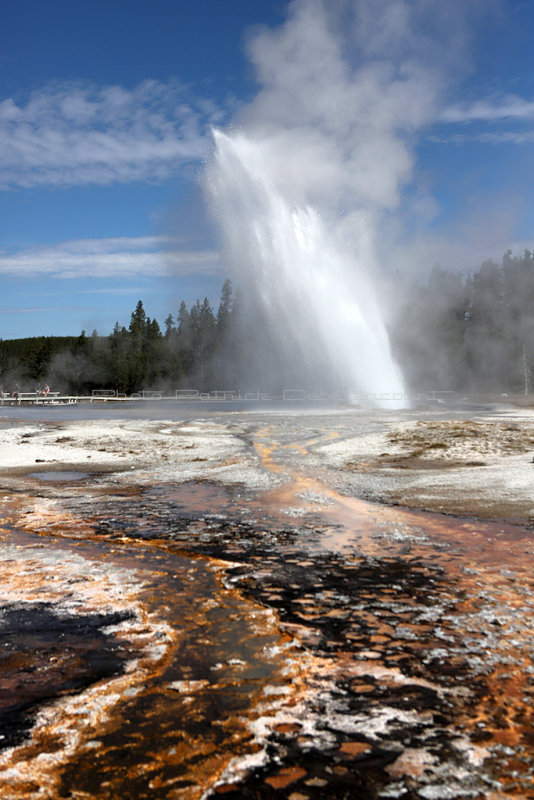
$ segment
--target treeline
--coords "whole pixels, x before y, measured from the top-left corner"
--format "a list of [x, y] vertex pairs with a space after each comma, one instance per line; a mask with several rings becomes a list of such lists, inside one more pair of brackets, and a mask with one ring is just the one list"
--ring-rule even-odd
[[513, 256], [509, 250], [499, 264], [489, 260], [470, 276], [463, 276], [435, 267], [424, 285], [413, 285], [404, 294], [404, 298], [399, 304], [391, 326], [391, 339], [395, 353], [410, 386], [419, 391], [427, 389], [447, 389], [456, 391], [505, 392], [529, 392], [534, 385], [534, 253], [526, 249], [522, 256]]
[[12, 392], [16, 385], [29, 392], [46, 381], [53, 390], [68, 394], [90, 394], [93, 389], [111, 389], [128, 395], [143, 389], [154, 389], [166, 391], [191, 387], [204, 391], [226, 387], [236, 388], [232, 352], [233, 339], [232, 334], [239, 305], [229, 280], [223, 286], [218, 311], [214, 312], [208, 300], [198, 301], [189, 308], [182, 302], [175, 316], [168, 314], [163, 332], [158, 321], [147, 316], [141, 299], [132, 313], [128, 329], [117, 322], [110, 336], [99, 336], [95, 330], [89, 337], [83, 330], [79, 337], [38, 337], [0, 341], [0, 379], [4, 392]]
[[87, 352], [85, 333], [79, 337], [59, 337], [43, 336], [9, 340], [0, 340], [0, 388], [5, 393], [12, 393], [18, 386], [28, 391], [32, 391], [38, 383], [48, 377], [48, 370], [51, 363], [56, 359], [63, 360], [67, 355], [74, 360], [79, 354]]
[[[206, 392], [216, 389], [229, 391], [274, 390], [266, 382], [275, 376], [278, 388], [303, 388], [315, 390], [314, 382], [323, 380], [318, 360], [314, 375], [295, 358], [279, 356], [279, 343], [270, 332], [274, 327], [250, 301], [243, 298], [227, 280], [223, 285], [218, 309], [214, 312], [207, 298], [188, 307], [184, 302], [165, 320], [163, 331], [157, 321], [146, 315], [141, 299], [133, 311], [127, 328], [117, 323], [109, 336], [81, 334], [77, 337], [39, 337], [0, 341], [0, 382], [4, 391], [11, 392], [17, 383], [26, 392], [45, 382], [54, 390], [70, 394], [90, 394], [93, 389], [111, 389], [127, 395], [145, 389], [173, 392], [181, 388], [193, 388]], [[407, 286], [398, 281], [395, 290], [395, 306], [390, 309], [389, 333], [394, 354], [412, 391], [440, 390], [494, 392], [529, 392], [534, 384], [534, 254], [527, 250], [519, 257], [507, 251], [500, 264], [488, 260], [469, 277], [434, 267], [426, 282]]]

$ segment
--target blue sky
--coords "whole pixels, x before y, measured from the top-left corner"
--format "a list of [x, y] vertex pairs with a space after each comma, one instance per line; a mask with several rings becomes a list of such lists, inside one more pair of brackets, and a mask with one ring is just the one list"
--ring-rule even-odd
[[[116, 320], [126, 325], [138, 298], [161, 325], [168, 314], [175, 314], [182, 299], [189, 303], [206, 295], [216, 305], [228, 267], [220, 255], [218, 234], [205, 205], [200, 181], [212, 150], [211, 127], [268, 125], [270, 113], [280, 122], [283, 91], [274, 92], [269, 60], [278, 58], [274, 38], [260, 38], [262, 27], [281, 32], [297, 8], [301, 22], [321, 5], [321, 0], [193, 0], [2, 0], [0, 10], [0, 339], [37, 335], [77, 335], [82, 329], [109, 334]], [[397, 182], [394, 202], [383, 202], [377, 249], [388, 266], [410, 276], [438, 262], [448, 269], [468, 271], [488, 257], [499, 259], [510, 246], [515, 252], [534, 245], [534, 4], [526, 0], [452, 0], [448, 4], [427, 0], [324, 0], [324, 17], [341, 45], [348, 73], [360, 87], [371, 66], [388, 61], [391, 76], [402, 73], [413, 58], [423, 65], [439, 61], [423, 108], [421, 98], [411, 95], [414, 123], [395, 133], [409, 162], [393, 172]], [[339, 30], [339, 20], [349, 7], [356, 12], [366, 40]], [[313, 100], [315, 87], [300, 76], [295, 84]], [[393, 18], [405, 32], [401, 45], [388, 28]], [[391, 84], [380, 79], [386, 105]], [[416, 10], [417, 28], [405, 21]], [[312, 46], [300, 58], [315, 59]], [[373, 182], [384, 177], [370, 170]], [[311, 111], [305, 125], [314, 126]]]

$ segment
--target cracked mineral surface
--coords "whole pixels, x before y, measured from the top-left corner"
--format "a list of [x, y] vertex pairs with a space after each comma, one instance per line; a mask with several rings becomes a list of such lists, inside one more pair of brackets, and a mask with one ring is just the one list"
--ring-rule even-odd
[[528, 408], [494, 407], [393, 412], [346, 410], [317, 413], [184, 413], [175, 407], [148, 420], [68, 410], [40, 410], [41, 418], [5, 418], [0, 429], [0, 573], [2, 649], [0, 656], [0, 796], [8, 800], [74, 798], [117, 800], [173, 798], [401, 798], [413, 800], [534, 798], [534, 651], [533, 419]]

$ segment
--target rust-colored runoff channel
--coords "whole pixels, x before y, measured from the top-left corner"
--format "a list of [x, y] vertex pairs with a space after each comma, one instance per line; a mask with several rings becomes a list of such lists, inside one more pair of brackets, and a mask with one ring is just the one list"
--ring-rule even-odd
[[[3, 800], [30, 798], [141, 798], [199, 797], [233, 758], [253, 749], [247, 721], [261, 698], [267, 709], [270, 697], [277, 697], [291, 678], [286, 637], [280, 636], [273, 613], [221, 584], [221, 566], [216, 561], [174, 553], [147, 543], [116, 543], [32, 535], [5, 525], [0, 537], [2, 607], [24, 623], [18, 630], [9, 630], [0, 663], [3, 691], [0, 709], [21, 716], [19, 728], [13, 733], [4, 719], [5, 736], [11, 736], [10, 745], [0, 756], [0, 795]], [[14, 503], [3, 504], [3, 519], [18, 517]]]
[[[95, 497], [94, 514], [82, 516], [29, 497], [6, 498], [0, 511], [5, 523], [0, 544], [3, 600], [8, 620], [28, 620], [18, 631], [12, 623], [0, 668], [5, 679], [4, 707], [17, 711], [19, 724], [0, 757], [0, 795], [7, 800], [74, 798], [111, 800], [199, 798], [213, 794], [227, 798], [308, 798], [353, 797], [452, 800], [457, 798], [532, 798], [534, 753], [532, 727], [534, 600], [532, 576], [534, 549], [531, 533], [511, 525], [483, 523], [369, 504], [336, 493], [316, 478], [291, 469], [290, 450], [311, 445], [290, 443], [284, 450], [267, 428], [254, 441], [265, 468], [281, 478], [279, 489], [242, 495], [204, 482], [157, 488], [155, 495], [133, 488], [117, 499], [115, 529], [102, 528], [98, 502], [116, 503], [112, 495]], [[181, 514], [182, 526], [165, 536], [164, 525]], [[37, 620], [45, 620], [49, 630], [39, 633]], [[160, 515], [149, 518], [154, 503]]]
[[[468, 754], [467, 761], [488, 778], [479, 794], [494, 798], [534, 796], [534, 538], [531, 531], [502, 521], [491, 523], [368, 503], [330, 491], [320, 481], [305, 474], [296, 474], [291, 482], [269, 493], [269, 502], [280, 507], [306, 506], [308, 496], [324, 501], [319, 513], [326, 523], [318, 545], [343, 555], [346, 565], [403, 564], [407, 575], [410, 570], [428, 579], [426, 592], [407, 593], [394, 581], [381, 587], [370, 585], [366, 593], [359, 592], [358, 600], [365, 600], [354, 615], [346, 615], [346, 606], [325, 607], [312, 592], [296, 601], [302, 604], [296, 622], [317, 628], [318, 615], [349, 616], [342, 643], [337, 648], [338, 677], [354, 681], [351, 687], [371, 698], [372, 687], [405, 683], [431, 686], [447, 695], [450, 714], [447, 726], [449, 738]], [[410, 779], [426, 773], [429, 780], [437, 751], [418, 746], [406, 748], [387, 770], [392, 778], [405, 778], [404, 788], [409, 791]], [[282, 469], [276, 458], [279, 448], [266, 429], [257, 445], [265, 464], [279, 473]], [[452, 768], [445, 782], [449, 789], [434, 787], [436, 797], [454, 796], [455, 787], [461, 797], [461, 764], [456, 777]], [[315, 670], [332, 677], [331, 650], [327, 661]], [[345, 647], [352, 638], [361, 648], [359, 653]], [[354, 746], [360, 756], [363, 744], [356, 739]], [[394, 614], [385, 613], [388, 603]], [[346, 753], [353, 745], [345, 743]]]

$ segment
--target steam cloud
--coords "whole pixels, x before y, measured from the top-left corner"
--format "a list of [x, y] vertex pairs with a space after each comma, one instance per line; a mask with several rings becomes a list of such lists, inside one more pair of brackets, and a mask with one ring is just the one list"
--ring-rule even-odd
[[[352, 394], [403, 395], [403, 382], [392, 357], [373, 281], [380, 269], [377, 254], [378, 233], [385, 218], [394, 214], [414, 169], [414, 148], [420, 131], [437, 117], [440, 97], [464, 46], [462, 19], [474, 4], [455, 2], [440, 4], [432, 0], [295, 0], [290, 4], [286, 23], [278, 29], [256, 31], [248, 40], [248, 52], [261, 87], [255, 99], [242, 111], [231, 132], [215, 132], [215, 158], [206, 178], [210, 197], [225, 238], [229, 262], [235, 267], [238, 282], [261, 303], [264, 324], [275, 341], [276, 357], [259, 356], [258, 381], [266, 379], [266, 367], [317, 387], [340, 387]], [[258, 335], [258, 349], [266, 341], [265, 330]]]

